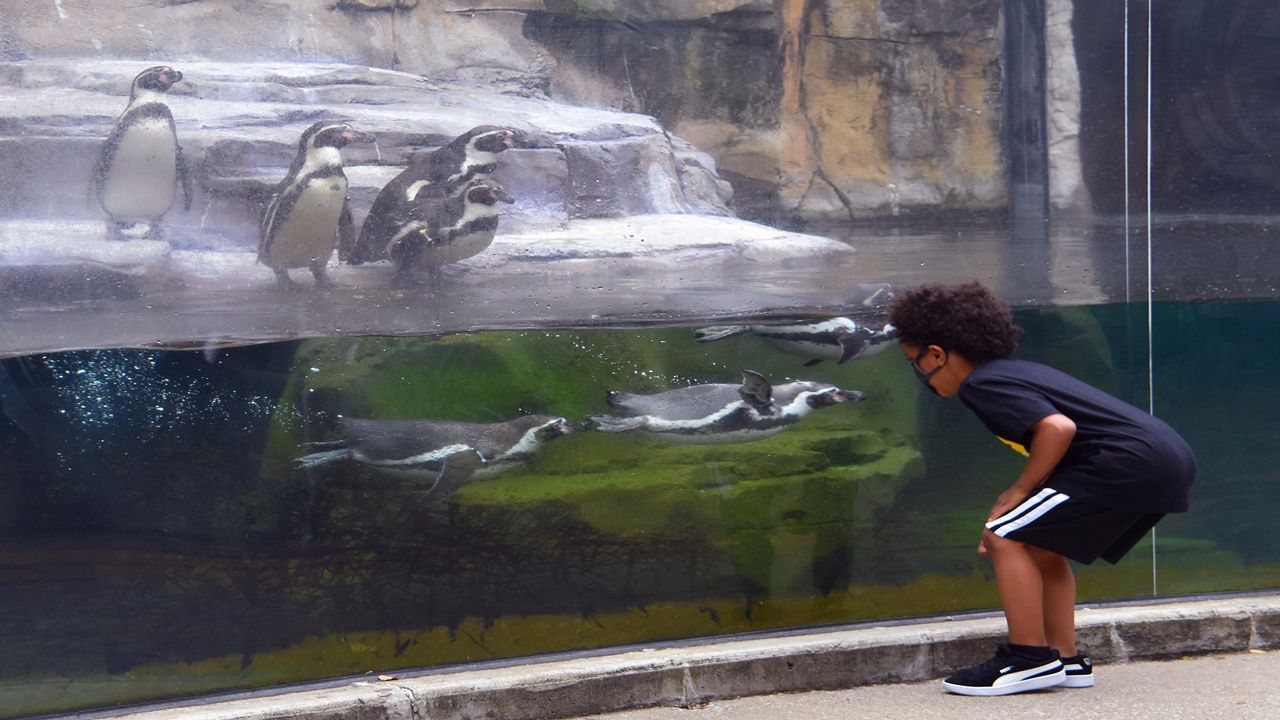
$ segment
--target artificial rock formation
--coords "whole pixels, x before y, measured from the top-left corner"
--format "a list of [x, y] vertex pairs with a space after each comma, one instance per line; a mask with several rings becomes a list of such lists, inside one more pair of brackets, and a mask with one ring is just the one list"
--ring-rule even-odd
[[720, 176], [734, 184], [739, 212], [752, 217], [835, 221], [945, 210], [973, 211], [1004, 207], [1005, 175], [1000, 136], [1001, 113], [1000, 4], [997, 0], [627, 0], [340, 0], [248, 0], [135, 3], [122, 0], [60, 0], [51, 4], [24, 4], [9, 10], [0, 37], [0, 60], [66, 56], [172, 62], [198, 58], [226, 62], [338, 62], [401, 70], [427, 78], [582, 105], [644, 113], [715, 159]]

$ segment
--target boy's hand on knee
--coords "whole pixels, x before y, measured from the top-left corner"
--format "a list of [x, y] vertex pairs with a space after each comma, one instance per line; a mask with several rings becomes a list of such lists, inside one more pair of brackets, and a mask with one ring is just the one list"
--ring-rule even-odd
[[1021, 488], [1016, 484], [998, 496], [989, 514], [987, 521], [989, 522], [1005, 514], [1016, 507], [1027, 495], [1027, 491]]

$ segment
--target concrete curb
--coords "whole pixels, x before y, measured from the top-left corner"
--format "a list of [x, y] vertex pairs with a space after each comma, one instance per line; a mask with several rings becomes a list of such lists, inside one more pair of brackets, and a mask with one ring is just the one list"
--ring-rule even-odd
[[[387, 681], [356, 680], [346, 685], [109, 715], [130, 720], [273, 720], [281, 717], [314, 720], [472, 720], [480, 718], [523, 720], [573, 717], [656, 705], [693, 706], [714, 700], [760, 694], [846, 688], [860, 685], [923, 680], [938, 677], [985, 658], [1006, 632], [1002, 616], [982, 616], [892, 625], [826, 629], [816, 632], [634, 650], [582, 658], [531, 662], [507, 667], [439, 672]], [[1077, 617], [1079, 643], [1100, 663], [1280, 647], [1280, 594], [1180, 602], [1081, 609]]]

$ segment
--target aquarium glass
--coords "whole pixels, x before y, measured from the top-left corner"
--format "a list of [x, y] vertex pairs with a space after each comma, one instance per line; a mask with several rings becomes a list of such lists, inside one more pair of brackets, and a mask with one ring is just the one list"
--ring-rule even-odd
[[[1280, 545], [1269, 530], [1280, 503], [1275, 324], [1280, 320], [1275, 224], [1280, 202], [1280, 19], [1264, 0], [1152, 2], [1136, 0], [466, 0], [195, 0], [141, 3], [122, 0], [0, 1], [0, 647], [0, 719], [75, 712], [237, 691], [704, 638], [996, 610], [991, 565], [975, 552], [983, 520], [1022, 462], [959, 403], [924, 393], [885, 325], [893, 294], [918, 283], [980, 281], [1010, 303], [1024, 334], [1018, 356], [1056, 366], [1167, 420], [1189, 440], [1200, 463], [1190, 512], [1168, 517], [1120, 563], [1077, 567], [1082, 603], [1271, 589], [1280, 585]], [[740, 421], [761, 403], [779, 409], [769, 423]]]

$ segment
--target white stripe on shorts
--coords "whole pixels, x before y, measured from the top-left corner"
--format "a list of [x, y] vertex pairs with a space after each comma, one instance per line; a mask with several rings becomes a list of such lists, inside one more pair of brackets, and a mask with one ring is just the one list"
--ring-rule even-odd
[[1004, 515], [986, 523], [986, 527], [994, 532], [997, 536], [1004, 537], [1009, 533], [1027, 526], [1054, 508], [1070, 499], [1070, 496], [1046, 487]]

